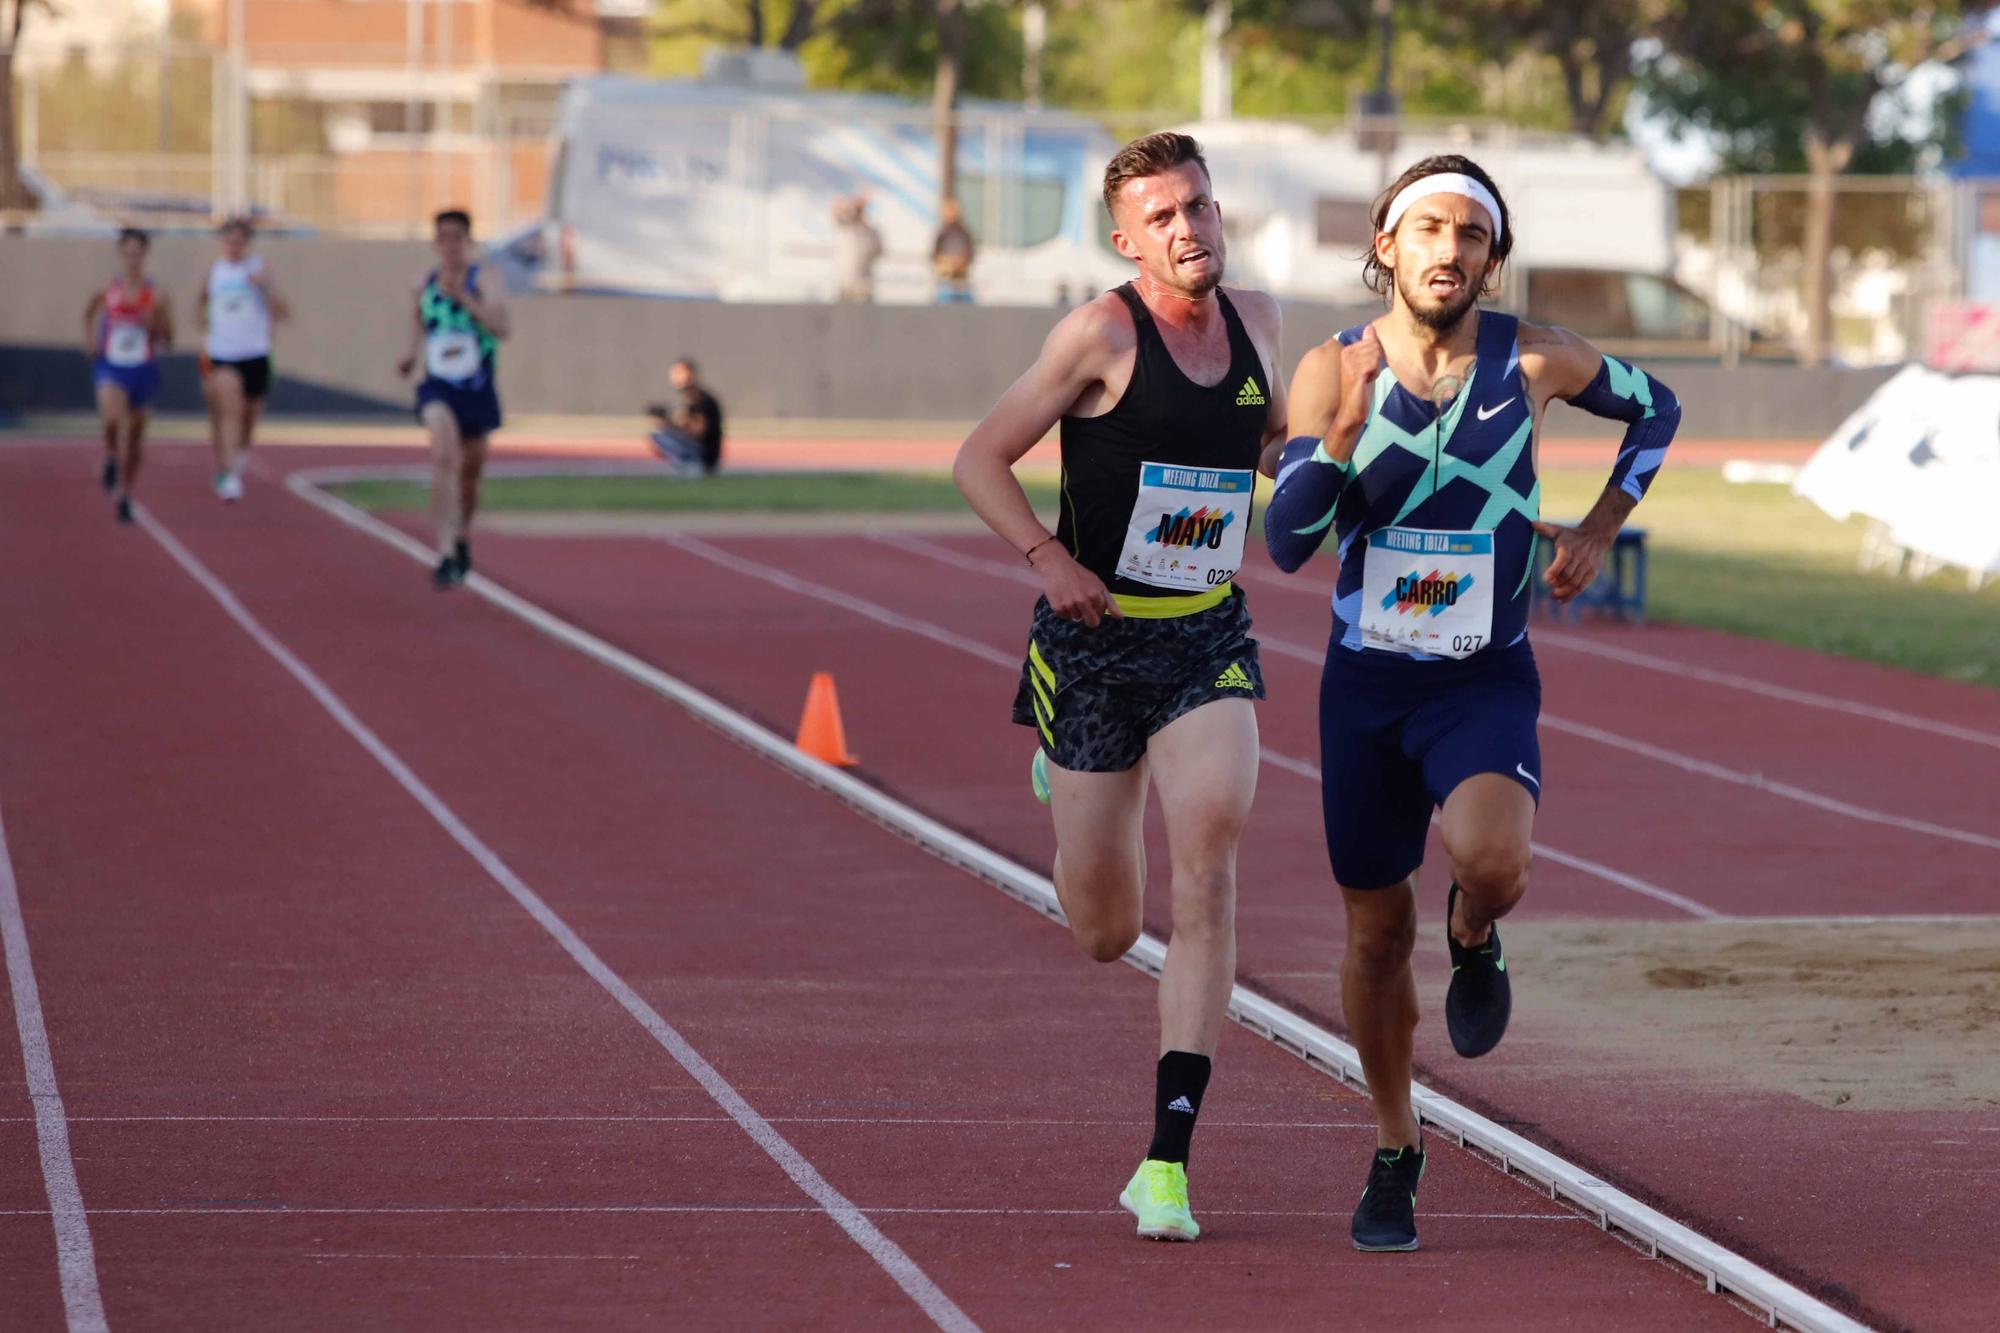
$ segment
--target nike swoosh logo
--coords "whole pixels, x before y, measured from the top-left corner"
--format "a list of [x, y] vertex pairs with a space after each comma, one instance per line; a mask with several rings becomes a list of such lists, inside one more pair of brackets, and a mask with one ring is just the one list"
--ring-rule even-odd
[[1511, 405], [1516, 399], [1512, 397], [1495, 407], [1478, 409], [1476, 415], [1481, 422], [1488, 420]]
[[1526, 770], [1524, 766], [1517, 762], [1517, 773], [1534, 785], [1537, 790], [1539, 790], [1539, 782], [1537, 778]]

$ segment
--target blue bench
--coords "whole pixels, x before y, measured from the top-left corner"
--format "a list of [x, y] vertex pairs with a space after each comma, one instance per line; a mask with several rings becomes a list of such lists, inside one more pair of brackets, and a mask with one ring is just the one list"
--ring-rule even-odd
[[1548, 593], [1544, 577], [1554, 551], [1551, 542], [1537, 539], [1532, 583], [1534, 608], [1576, 623], [1586, 609], [1627, 623], [1639, 624], [1645, 621], [1647, 580], [1644, 529], [1628, 527], [1620, 531], [1596, 580], [1564, 607]]

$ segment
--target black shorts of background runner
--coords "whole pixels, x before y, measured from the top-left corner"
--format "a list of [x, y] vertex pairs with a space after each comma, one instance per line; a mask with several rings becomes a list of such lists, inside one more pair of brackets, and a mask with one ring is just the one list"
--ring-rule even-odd
[[272, 371], [269, 355], [237, 360], [210, 360], [210, 372], [226, 368], [235, 371], [241, 380], [244, 395], [247, 400], [260, 400], [267, 396], [270, 387]]
[[1256, 641], [1249, 636], [1250, 618], [1241, 588], [1208, 610], [1173, 618], [1109, 617], [1094, 628], [1057, 616], [1044, 598], [1034, 608], [1029, 648], [1013, 710], [1013, 721], [1036, 729], [1051, 762], [1070, 771], [1124, 772], [1143, 758], [1151, 736], [1187, 712], [1217, 699], [1266, 697]]

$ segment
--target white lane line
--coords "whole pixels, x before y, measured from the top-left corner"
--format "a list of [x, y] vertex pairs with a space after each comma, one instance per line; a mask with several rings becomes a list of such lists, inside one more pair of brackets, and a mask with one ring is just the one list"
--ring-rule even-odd
[[839, 1192], [671, 1025], [592, 950], [572, 928], [489, 847], [297, 656], [265, 629], [224, 584], [142, 506], [134, 508], [140, 525], [224, 610], [260, 646], [289, 673], [520, 906], [696, 1080], [745, 1133], [879, 1265], [940, 1328], [968, 1333], [978, 1327], [942, 1292], [922, 1269]]
[[[732, 1116], [491, 1116], [395, 1115], [367, 1116], [309, 1115], [146, 1115], [142, 1116], [70, 1116], [70, 1123], [380, 1124], [515, 1123], [595, 1124], [606, 1123], [734, 1123]], [[764, 1116], [770, 1124], [795, 1123], [813, 1125], [859, 1124], [875, 1127], [1001, 1125], [1020, 1127], [1077, 1127], [1130, 1129], [1143, 1123], [1132, 1119], [1091, 1119], [935, 1117], [821, 1117]], [[1200, 1122], [1204, 1131], [1231, 1129], [1376, 1129], [1376, 1122], [1326, 1122], [1213, 1120]], [[0, 1117], [0, 1123], [26, 1123], [27, 1117]], [[1312, 973], [1313, 978], [1330, 979], [1331, 973]]]
[[422, 1263], [436, 1261], [611, 1261], [629, 1262], [639, 1261], [646, 1257], [638, 1254], [546, 1254], [512, 1253], [474, 1254], [371, 1253], [309, 1252], [304, 1257], [319, 1260], [389, 1261]]
[[[1650, 1256], [1664, 1255], [1704, 1278], [1711, 1292], [1725, 1292], [1798, 1329], [1836, 1333], [1865, 1333], [1863, 1327], [1801, 1289], [1493, 1120], [1415, 1083], [1411, 1100], [1418, 1117], [1486, 1158], [1508, 1176], [1526, 1178], [1551, 1198], [1641, 1242]], [[466, 583], [469, 591], [604, 666], [645, 687], [799, 779], [1055, 921], [1064, 919], [1052, 884], [1047, 880], [845, 772], [800, 752], [791, 742], [669, 674], [560, 618], [477, 573]], [[1228, 1012], [1234, 1021], [1338, 1081], [1366, 1089], [1358, 1052], [1340, 1037], [1237, 983], [1231, 989]], [[315, 473], [304, 469], [287, 477], [287, 489], [326, 513], [400, 552], [419, 566], [429, 566], [433, 554], [424, 544], [314, 485]], [[1157, 978], [1164, 966], [1167, 945], [1155, 935], [1143, 934], [1124, 961]]]
[[[1598, 643], [1582, 636], [1541, 626], [1538, 622], [1532, 628], [1533, 640], [1569, 651], [1606, 658], [1637, 667], [1799, 705], [1830, 711], [2000, 750], [2000, 735], [1818, 692], [1793, 688], [1735, 673], [1712, 669], [1628, 648]], [[1330, 600], [1325, 586], [1281, 578], [1259, 570], [1249, 572], [1249, 581], [1260, 587], [1309, 596], [1324, 607]]]
[[60, 1094], [32, 964], [16, 878], [6, 844], [4, 822], [0, 820], [0, 926], [17, 1030], [23, 1055], [28, 1095], [33, 1106], [42, 1176], [55, 1234], [59, 1277], [67, 1325], [73, 1333], [107, 1330], [87, 1215], [69, 1145], [67, 1120]]
[[[1535, 839], [1530, 844], [1533, 855], [1573, 869], [1634, 893], [1676, 908], [1703, 921], [1732, 920], [1728, 915], [1686, 896], [1586, 858], [1561, 851]], [[1261, 753], [1266, 763], [1317, 784], [1321, 779], [1321, 770], [1317, 765], [1264, 749]], [[1441, 824], [1441, 816], [1434, 810], [1430, 821], [1433, 826]]]
[[1935, 839], [1952, 841], [2000, 852], [2000, 837], [1879, 811], [1820, 794], [1755, 773], [1742, 772], [1590, 726], [1545, 714], [1541, 718], [1544, 726], [1680, 768], [1688, 772], [1756, 790], [1854, 820], [1892, 827]]
[[1629, 649], [1596, 643], [1577, 635], [1537, 627], [1533, 632], [1537, 643], [1549, 643], [1569, 651], [1602, 657], [1637, 667], [1717, 685], [1791, 703], [1835, 712], [2000, 750], [2000, 735], [1824, 694], [1774, 684], [1733, 673], [1709, 669]]
[[[267, 1206], [226, 1207], [221, 1206], [93, 1208], [98, 1216], [264, 1216], [268, 1217], [313, 1216], [644, 1215], [813, 1215], [821, 1210], [801, 1205], [666, 1204], [532, 1205], [291, 1206], [276, 1204]], [[1121, 1208], [941, 1207], [863, 1207], [859, 1211], [871, 1216], [1070, 1217], [1125, 1216]], [[1587, 1220], [1579, 1213], [1443, 1212], [1426, 1209], [1425, 1219], [1567, 1222]], [[1204, 1216], [1299, 1218], [1348, 1218], [1351, 1211], [1229, 1209], [1204, 1207]], [[42, 1210], [0, 1210], [0, 1217], [45, 1217]], [[413, 1259], [454, 1257], [412, 1255]]]
[[[1705, 920], [1724, 919], [1727, 915], [1697, 900], [1584, 857], [1562, 851], [1539, 841], [1531, 841], [1531, 851], [1537, 856]], [[871, 540], [968, 571], [1041, 586], [1031, 573], [958, 553], [946, 547], [904, 534], [871, 533]], [[762, 578], [781, 571], [731, 555], [695, 538], [669, 538], [670, 543], [741, 574]], [[1318, 785], [1322, 775], [1318, 765], [1265, 747], [1259, 747], [1264, 763]], [[1319, 666], [1321, 654], [1259, 633], [1259, 645]], [[905, 628], [921, 623], [869, 603], [873, 619]], [[787, 575], [786, 586], [806, 596], [820, 596], [819, 586]], [[1006, 661], [1009, 670], [1019, 671], [1018, 659]], [[835, 594], [847, 601], [857, 600], [844, 593]], [[1432, 824], [1440, 822], [1433, 812]]]
[[[1694, 774], [1745, 787], [1851, 819], [1893, 827], [1928, 837], [1960, 842], [1990, 850], [2000, 850], [2000, 837], [1871, 809], [1753, 773], [1747, 773], [1543, 711], [1539, 721], [1548, 728], [1661, 762]], [[928, 555], [957, 567], [1018, 581], [1024, 572], [963, 555], [922, 539], [898, 534], [870, 534], [873, 540], [914, 553]], [[1323, 662], [1324, 649], [1296, 644], [1260, 630], [1256, 635], [1262, 648], [1317, 666]]]

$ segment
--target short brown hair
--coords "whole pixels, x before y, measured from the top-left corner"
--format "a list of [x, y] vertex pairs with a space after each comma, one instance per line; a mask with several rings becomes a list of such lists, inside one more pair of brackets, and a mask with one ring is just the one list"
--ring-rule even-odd
[[[1469, 157], [1455, 153], [1427, 157], [1408, 168], [1378, 196], [1371, 207], [1370, 218], [1377, 236], [1383, 231], [1388, 208], [1402, 190], [1420, 180], [1437, 174], [1458, 174], [1471, 177], [1491, 192], [1502, 213], [1495, 221], [1498, 231], [1488, 258], [1496, 264], [1509, 256], [1514, 239], [1514, 231], [1508, 206], [1498, 187], [1487, 172]], [[1372, 239], [1364, 257], [1364, 283], [1378, 294], [1389, 296], [1393, 285], [1393, 272], [1380, 263]], [[1492, 295], [1491, 277], [1482, 280], [1480, 296]]]
[[1212, 182], [1200, 144], [1189, 135], [1171, 131], [1162, 131], [1133, 140], [1122, 148], [1109, 162], [1104, 174], [1103, 199], [1107, 212], [1115, 218], [1115, 202], [1124, 185], [1129, 181], [1161, 174], [1176, 167], [1193, 161]]

